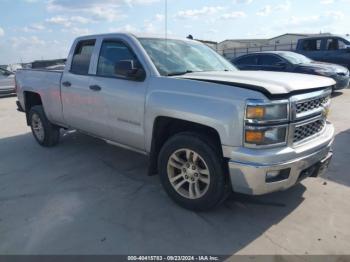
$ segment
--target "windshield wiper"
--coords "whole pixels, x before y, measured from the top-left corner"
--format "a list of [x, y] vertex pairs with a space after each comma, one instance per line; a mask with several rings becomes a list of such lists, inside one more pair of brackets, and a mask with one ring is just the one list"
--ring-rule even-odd
[[194, 72], [190, 70], [186, 70], [188, 71], [176, 72], [167, 73], [167, 76], [177, 76], [184, 75], [189, 73], [193, 73]]

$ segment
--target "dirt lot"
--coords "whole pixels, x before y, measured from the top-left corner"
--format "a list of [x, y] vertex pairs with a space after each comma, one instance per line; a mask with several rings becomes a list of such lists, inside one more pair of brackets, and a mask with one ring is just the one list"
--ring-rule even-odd
[[350, 89], [334, 96], [331, 117], [337, 131], [334, 149], [335, 156], [327, 178], [308, 179], [290, 190], [261, 197], [251, 197], [234, 195], [219, 209], [206, 213], [197, 213], [184, 210], [170, 201], [162, 189], [157, 177], [147, 177], [147, 160], [144, 156], [108, 145], [99, 140], [75, 133], [66, 134], [57, 148], [45, 149], [37, 145], [25, 123], [24, 115], [15, 111], [15, 98], [0, 98], [0, 254], [183, 254], [338, 254], [350, 254]]

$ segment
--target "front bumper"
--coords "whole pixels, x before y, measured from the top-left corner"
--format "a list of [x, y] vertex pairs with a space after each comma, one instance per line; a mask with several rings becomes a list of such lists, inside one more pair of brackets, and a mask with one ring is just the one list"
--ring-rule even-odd
[[[324, 133], [315, 139], [295, 148], [287, 147], [288, 148], [265, 150], [259, 150], [235, 149], [230, 152], [231, 158], [228, 163], [232, 187], [234, 192], [242, 193], [252, 195], [260, 195], [287, 189], [298, 183], [302, 179], [308, 176], [315, 176], [314, 172], [319, 163], [331, 158], [332, 154], [331, 149], [334, 137], [334, 127], [329, 123]], [[267, 173], [281, 172], [288, 175], [277, 181], [273, 182], [267, 182]]]
[[333, 90], [339, 90], [347, 88], [349, 86], [350, 78], [348, 75], [347, 77], [335, 78], [336, 84]]
[[0, 95], [6, 95], [15, 94], [15, 88], [0, 88]]

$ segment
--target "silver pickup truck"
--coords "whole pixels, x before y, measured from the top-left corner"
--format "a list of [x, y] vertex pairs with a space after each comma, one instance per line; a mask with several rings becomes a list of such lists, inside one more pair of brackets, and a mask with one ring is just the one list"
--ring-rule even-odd
[[211, 208], [222, 202], [230, 192], [258, 195], [286, 189], [307, 177], [315, 177], [325, 172], [332, 156], [331, 147], [334, 136], [334, 128], [327, 120], [331, 90], [335, 82], [325, 77], [285, 73], [254, 71], [240, 71], [207, 46], [193, 40], [144, 36], [121, 33], [80, 37], [73, 44], [64, 71], [19, 70], [16, 75], [16, 84], [19, 110], [25, 112], [35, 138], [40, 145], [50, 147], [58, 143], [61, 129], [74, 129], [104, 140], [109, 143], [149, 155], [149, 174], [159, 174], [161, 182], [169, 196], [183, 207], [195, 210], [203, 210]]

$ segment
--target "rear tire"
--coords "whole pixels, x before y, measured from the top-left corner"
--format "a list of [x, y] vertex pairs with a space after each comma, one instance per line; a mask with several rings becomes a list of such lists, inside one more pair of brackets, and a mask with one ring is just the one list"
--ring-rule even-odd
[[177, 203], [184, 208], [197, 211], [202, 211], [212, 209], [222, 202], [228, 196], [227, 191], [223, 160], [222, 156], [212, 143], [210, 143], [211, 139], [194, 133], [181, 133], [172, 137], [165, 143], [160, 152], [158, 162], [158, 169], [160, 172], [160, 179], [163, 186], [168, 195]]
[[33, 106], [30, 110], [28, 117], [32, 132], [34, 137], [39, 144], [44, 147], [52, 147], [58, 144], [60, 136], [60, 128], [57, 126], [51, 123], [50, 122], [47, 118], [42, 106]]

